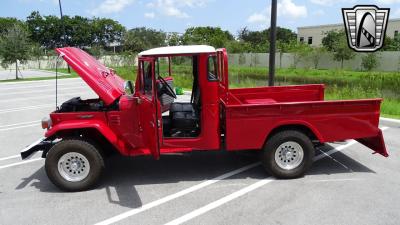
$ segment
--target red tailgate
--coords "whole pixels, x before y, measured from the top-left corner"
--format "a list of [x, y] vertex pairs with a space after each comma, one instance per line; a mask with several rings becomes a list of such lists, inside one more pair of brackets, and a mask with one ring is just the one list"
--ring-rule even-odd
[[124, 93], [124, 89], [123, 86], [124, 80], [118, 76], [111, 70], [84, 51], [78, 48], [68, 47], [64, 48], [59, 48], [55, 50], [79, 75], [99, 96], [105, 103], [106, 105], [110, 105]]

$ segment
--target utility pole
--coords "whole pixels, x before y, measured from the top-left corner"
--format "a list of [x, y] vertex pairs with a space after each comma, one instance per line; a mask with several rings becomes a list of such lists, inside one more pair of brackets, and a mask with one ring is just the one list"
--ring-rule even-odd
[[[63, 36], [62, 34], [63, 38], [63, 47], [66, 47], [67, 45], [65, 26], [63, 14], [61, 0], [58, 0], [59, 4], [59, 8], [61, 19], [62, 28]], [[71, 73], [69, 65], [68, 66], [68, 73]]]
[[274, 86], [275, 74], [275, 59], [276, 49], [276, 45], [277, 27], [276, 29], [277, 23], [277, 0], [272, 0], [271, 11], [271, 16], [270, 35], [270, 43], [269, 62], [269, 78], [268, 82], [269, 86]]

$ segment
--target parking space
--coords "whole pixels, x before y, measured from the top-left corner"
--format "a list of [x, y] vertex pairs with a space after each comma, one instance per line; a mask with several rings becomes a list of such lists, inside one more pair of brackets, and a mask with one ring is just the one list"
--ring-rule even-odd
[[[375, 224], [397, 224], [400, 219], [400, 154], [400, 123], [395, 121], [382, 121], [381, 126], [384, 130], [384, 134], [390, 157], [386, 158], [376, 155], [372, 155], [370, 150], [360, 144], [351, 141], [327, 145], [319, 148], [313, 167], [304, 178], [292, 180], [276, 180], [268, 176], [258, 162], [257, 157], [251, 154], [219, 152], [201, 152], [190, 154], [163, 155], [158, 162], [147, 157], [129, 158], [114, 156], [108, 160], [105, 173], [98, 187], [94, 190], [77, 193], [61, 193], [48, 179], [44, 170], [44, 160], [37, 154], [27, 161], [21, 161], [18, 155], [20, 150], [43, 135], [39, 120], [55, 108], [55, 95], [54, 80], [19, 83], [0, 83], [0, 224], [178, 224]], [[79, 95], [85, 98], [97, 96], [79, 79], [61, 79], [59, 83], [59, 103]]]

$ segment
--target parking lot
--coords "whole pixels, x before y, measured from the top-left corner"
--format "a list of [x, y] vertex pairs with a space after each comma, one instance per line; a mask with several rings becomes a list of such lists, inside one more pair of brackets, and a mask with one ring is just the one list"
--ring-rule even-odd
[[[27, 161], [22, 161], [18, 155], [21, 149], [42, 137], [44, 132], [40, 126], [40, 119], [55, 109], [55, 80], [13, 83], [0, 83], [0, 224], [176, 224], [359, 224], [400, 224], [400, 122], [382, 119], [381, 123], [390, 157], [386, 158], [371, 154], [371, 150], [354, 141], [330, 144], [319, 148], [313, 167], [304, 178], [292, 180], [276, 180], [268, 176], [253, 155], [241, 153], [211, 152], [165, 155], [158, 162], [146, 157], [133, 158], [113, 157], [107, 161], [106, 171], [98, 187], [93, 190], [79, 193], [61, 193], [48, 179], [44, 170], [44, 160], [37, 154]], [[59, 103], [77, 96], [85, 98], [96, 97], [89, 87], [79, 79], [61, 79], [59, 83]]]

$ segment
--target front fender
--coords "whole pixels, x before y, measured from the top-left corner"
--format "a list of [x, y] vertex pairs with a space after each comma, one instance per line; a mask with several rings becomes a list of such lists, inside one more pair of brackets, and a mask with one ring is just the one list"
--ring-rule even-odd
[[85, 129], [95, 129], [101, 134], [113, 145], [118, 148], [120, 147], [118, 142], [118, 138], [116, 134], [107, 126], [107, 124], [102, 121], [98, 120], [90, 120], [86, 121], [78, 120], [70, 120], [68, 121], [64, 121], [57, 124], [46, 132], [45, 135], [46, 138], [50, 138], [54, 136], [58, 133], [64, 131], [78, 130]]

